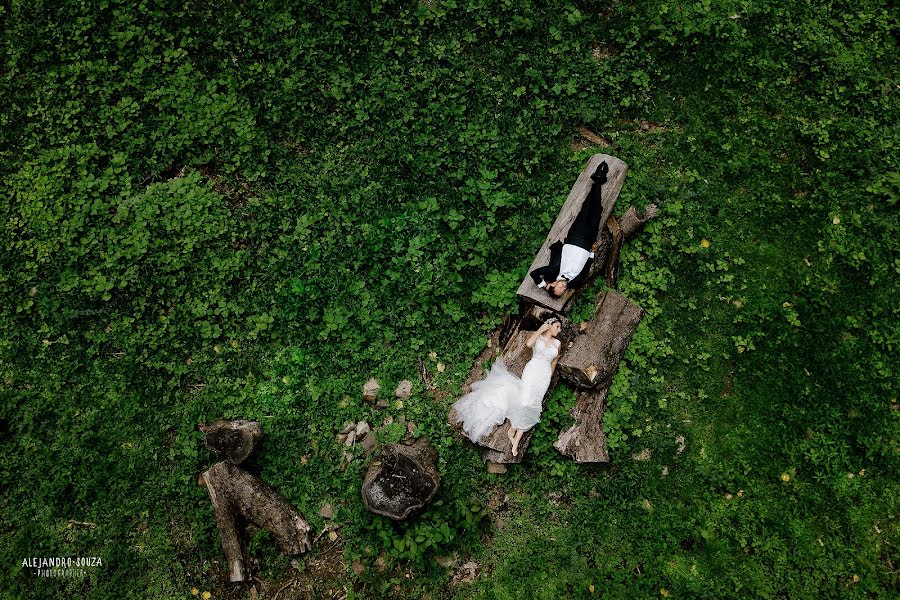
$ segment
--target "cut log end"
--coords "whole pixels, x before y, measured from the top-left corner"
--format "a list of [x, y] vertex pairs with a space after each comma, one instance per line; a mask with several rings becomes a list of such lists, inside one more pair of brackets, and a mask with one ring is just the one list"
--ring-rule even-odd
[[380, 460], [372, 463], [366, 473], [361, 490], [364, 503], [371, 512], [385, 516], [395, 520], [402, 520], [431, 501], [440, 486], [440, 478], [435, 465], [436, 453], [425, 438], [420, 438], [412, 447], [399, 444], [391, 444], [384, 447]]
[[205, 446], [219, 456], [236, 465], [242, 463], [253, 453], [263, 436], [262, 428], [258, 422], [243, 420], [220, 420], [210, 425], [201, 424], [197, 427], [204, 433], [204, 440]]

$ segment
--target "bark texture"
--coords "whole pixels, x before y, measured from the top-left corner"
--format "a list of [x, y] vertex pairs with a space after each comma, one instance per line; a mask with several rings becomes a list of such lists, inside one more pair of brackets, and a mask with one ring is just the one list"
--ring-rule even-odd
[[597, 312], [584, 331], [575, 340], [563, 355], [558, 364], [560, 375], [575, 384], [584, 388], [595, 388], [610, 383], [616, 372], [620, 361], [644, 313], [642, 309], [614, 290], [602, 293], [597, 305]]
[[210, 497], [221, 542], [228, 566], [229, 582], [249, 581], [250, 576], [245, 546], [238, 520], [244, 519], [272, 534], [282, 551], [288, 554], [299, 554], [311, 549], [310, 527], [300, 513], [278, 493], [261, 480], [227, 461], [218, 463], [200, 475], [200, 483], [206, 487]]
[[554, 445], [557, 450], [579, 463], [608, 462], [609, 458], [605, 434], [603, 428], [603, 415], [605, 411], [609, 385], [598, 389], [579, 392], [576, 399], [576, 404], [572, 414], [576, 420], [575, 424], [565, 431], [561, 433]]

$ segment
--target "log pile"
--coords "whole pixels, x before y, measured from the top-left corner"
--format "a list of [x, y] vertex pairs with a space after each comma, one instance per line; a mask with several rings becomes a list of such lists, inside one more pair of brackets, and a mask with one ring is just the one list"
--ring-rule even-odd
[[246, 535], [242, 526], [244, 522], [249, 522], [271, 534], [283, 552], [289, 554], [299, 554], [311, 549], [310, 527], [301, 514], [282, 496], [260, 479], [237, 465], [249, 457], [262, 437], [262, 430], [258, 422], [239, 420], [235, 421], [218, 421], [210, 426], [200, 424], [199, 429], [205, 433], [204, 440], [207, 447], [225, 459], [199, 475], [198, 484], [207, 488], [227, 565], [229, 582], [247, 581], [251, 578], [246, 548]]
[[[484, 363], [497, 358], [500, 346], [508, 370], [518, 376], [531, 356], [531, 350], [525, 346], [525, 339], [548, 317], [555, 316], [561, 319], [564, 328], [560, 334], [561, 352], [558, 367], [545, 397], [549, 396], [561, 376], [576, 386], [575, 425], [561, 433], [554, 447], [577, 462], [607, 462], [609, 458], [602, 423], [609, 389], [621, 359], [643, 316], [643, 310], [615, 291], [619, 274], [619, 256], [623, 244], [638, 233], [658, 212], [656, 205], [650, 204], [642, 210], [632, 206], [618, 219], [612, 214], [629, 167], [621, 160], [605, 154], [598, 154], [591, 157], [572, 188], [557, 218], [528, 271], [548, 263], [550, 244], [565, 236], [592, 184], [590, 177], [602, 161], [608, 162], [609, 170], [602, 192], [603, 211], [594, 260], [587, 281], [579, 288], [569, 290], [558, 299], [536, 285], [527, 275], [517, 291], [524, 309], [517, 317], [508, 317], [503, 327], [496, 330], [488, 347], [477, 359], [462, 392], [467, 393], [470, 385], [482, 377]], [[511, 456], [511, 444], [507, 435], [510, 426], [507, 420], [477, 442], [484, 449], [483, 458], [494, 472], [504, 472], [503, 463], [518, 463], [522, 461], [534, 429], [523, 433], [517, 456]], [[602, 273], [611, 290], [599, 294], [594, 317], [584, 327], [578, 328], [563, 316], [579, 293]], [[452, 409], [447, 422], [458, 429]]]

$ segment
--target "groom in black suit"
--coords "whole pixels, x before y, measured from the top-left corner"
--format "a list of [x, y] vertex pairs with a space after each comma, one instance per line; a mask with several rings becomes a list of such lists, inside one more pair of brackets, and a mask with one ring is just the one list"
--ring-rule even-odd
[[604, 160], [591, 177], [594, 182], [578, 214], [569, 229], [564, 241], [557, 240], [550, 247], [550, 261], [548, 265], [533, 270], [530, 274], [537, 286], [548, 290], [552, 295], [559, 297], [563, 295], [567, 288], [582, 285], [587, 278], [594, 256], [592, 249], [596, 241], [603, 212], [601, 196], [602, 184], [607, 181], [608, 165]]

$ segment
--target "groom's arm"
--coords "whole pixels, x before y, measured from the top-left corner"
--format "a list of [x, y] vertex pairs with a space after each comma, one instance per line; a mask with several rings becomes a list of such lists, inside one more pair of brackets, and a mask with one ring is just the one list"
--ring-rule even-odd
[[559, 270], [562, 249], [563, 243], [558, 240], [550, 246], [550, 264], [533, 270], [530, 274], [535, 284], [540, 288], [546, 287], [548, 279], [555, 280]]

